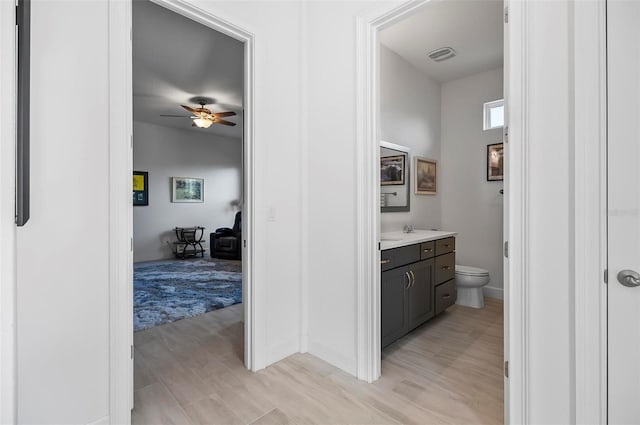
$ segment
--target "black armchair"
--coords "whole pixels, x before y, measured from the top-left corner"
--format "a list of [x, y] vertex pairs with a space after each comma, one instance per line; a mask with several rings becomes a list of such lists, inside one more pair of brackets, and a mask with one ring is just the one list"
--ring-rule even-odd
[[233, 229], [227, 228], [218, 228], [215, 232], [210, 234], [210, 250], [212, 258], [219, 258], [241, 260], [242, 244], [241, 217], [241, 212], [237, 212], [235, 218]]

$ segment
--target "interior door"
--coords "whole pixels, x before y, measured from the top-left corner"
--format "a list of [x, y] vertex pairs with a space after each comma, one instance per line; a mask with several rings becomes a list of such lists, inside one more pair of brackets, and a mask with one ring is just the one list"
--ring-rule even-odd
[[608, 298], [608, 418], [610, 424], [637, 424], [640, 420], [640, 285], [640, 173], [640, 2], [624, 0], [607, 0], [608, 115], [608, 241], [609, 263]]

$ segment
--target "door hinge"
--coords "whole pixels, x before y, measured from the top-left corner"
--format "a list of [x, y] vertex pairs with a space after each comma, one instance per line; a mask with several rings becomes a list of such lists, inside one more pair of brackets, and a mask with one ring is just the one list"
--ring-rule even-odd
[[131, 149], [133, 149], [133, 134], [131, 134], [130, 137], [130, 143], [131, 141], [130, 145], [131, 143]]
[[131, 238], [130, 241], [130, 248], [133, 253], [133, 238]]
[[506, 361], [504, 363], [504, 375], [507, 379], [509, 376], [509, 363], [510, 362]]
[[504, 132], [503, 137], [504, 143], [508, 143], [509, 141], [509, 128], [506, 124], [504, 127]]
[[608, 269], [605, 269], [604, 272], [604, 280], [605, 284], [608, 284]]
[[244, 240], [243, 241], [244, 248], [248, 247], [247, 246], [247, 242], [248, 241]]
[[504, 10], [504, 23], [508, 23], [508, 18], [509, 16], [508, 11], [508, 7], [505, 7]]
[[131, 359], [134, 359], [134, 347], [135, 346], [131, 345]]
[[509, 257], [508, 245], [508, 241], [505, 241], [504, 244], [504, 257], [507, 258]]

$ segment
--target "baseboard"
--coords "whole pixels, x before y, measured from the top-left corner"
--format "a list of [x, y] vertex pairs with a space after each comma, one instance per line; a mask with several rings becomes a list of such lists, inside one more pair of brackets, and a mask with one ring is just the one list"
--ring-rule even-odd
[[110, 423], [109, 419], [110, 420], [109, 416], [105, 416], [95, 421], [89, 423], [86, 425], [109, 425]]
[[293, 338], [274, 345], [268, 348], [266, 363], [265, 368], [293, 354], [300, 352], [300, 342], [298, 338]]
[[309, 353], [334, 366], [354, 376], [357, 376], [357, 366], [355, 357], [350, 359], [337, 352], [332, 348], [320, 343], [313, 341], [309, 341], [308, 350]]
[[483, 288], [483, 292], [485, 297], [493, 298], [502, 300], [504, 298], [503, 296], [503, 292], [504, 294], [503, 288], [499, 288], [488, 286], [487, 286]]

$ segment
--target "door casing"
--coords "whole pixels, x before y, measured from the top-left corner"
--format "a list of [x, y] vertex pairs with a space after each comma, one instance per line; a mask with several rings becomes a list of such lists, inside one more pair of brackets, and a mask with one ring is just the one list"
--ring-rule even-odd
[[[572, 18], [569, 37], [573, 42], [570, 61], [573, 65], [573, 140], [570, 178], [574, 191], [572, 217], [575, 227], [570, 231], [569, 242], [573, 254], [572, 274], [574, 304], [571, 314], [575, 371], [569, 371], [573, 381], [572, 408], [578, 423], [606, 423], [606, 289], [602, 278], [607, 256], [604, 247], [606, 240], [606, 54], [605, 0], [590, 2], [563, 2]], [[505, 423], [530, 423], [531, 413], [529, 394], [529, 335], [535, 325], [530, 319], [528, 287], [531, 283], [529, 265], [529, 237], [532, 227], [527, 211], [532, 206], [528, 185], [534, 175], [527, 148], [533, 137], [529, 126], [529, 108], [535, 101], [527, 74], [535, 72], [529, 46], [536, 41], [530, 25], [534, 15], [531, 2], [505, 0], [505, 13], [509, 21], [505, 26], [505, 86], [508, 136], [507, 159], [510, 169], [509, 179], [505, 183], [505, 214], [506, 220], [505, 239], [509, 244], [509, 256], [505, 265], [505, 360], [509, 362], [509, 377], [505, 379]], [[378, 50], [377, 32], [426, 4], [429, 0], [411, 0], [396, 6], [389, 6], [359, 17], [357, 24], [357, 194], [357, 377], [372, 383], [380, 376], [381, 358], [380, 332], [379, 195], [377, 162], [379, 137]]]
[[[110, 99], [109, 105], [110, 123], [110, 156], [109, 160], [110, 180], [110, 387], [110, 406], [109, 419], [111, 423], [129, 423], [133, 399], [133, 363], [132, 359], [133, 341], [132, 302], [133, 296], [132, 273], [132, 205], [130, 199], [130, 190], [123, 191], [123, 187], [129, 189], [133, 163], [132, 138], [133, 119], [132, 106], [132, 85], [131, 0], [110, 0], [109, 5], [109, 57]], [[256, 309], [253, 273], [254, 267], [254, 249], [252, 244], [254, 231], [254, 122], [253, 118], [254, 70], [254, 36], [249, 32], [208, 12], [178, 0], [151, 0], [156, 4], [243, 42], [244, 46], [244, 127], [243, 150], [243, 285], [245, 366], [251, 370], [256, 370]]]

